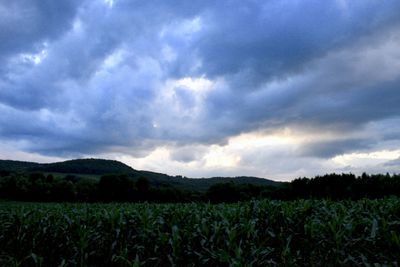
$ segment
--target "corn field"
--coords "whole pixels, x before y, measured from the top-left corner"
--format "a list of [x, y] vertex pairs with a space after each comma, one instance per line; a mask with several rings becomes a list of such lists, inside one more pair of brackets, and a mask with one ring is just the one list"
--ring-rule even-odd
[[0, 202], [0, 266], [355, 266], [398, 266], [400, 262], [400, 198], [387, 198], [379, 200], [344, 201], [338, 202], [324, 200], [276, 201], [263, 200], [231, 204], [212, 205], [204, 203], [182, 204], [49, 204]]

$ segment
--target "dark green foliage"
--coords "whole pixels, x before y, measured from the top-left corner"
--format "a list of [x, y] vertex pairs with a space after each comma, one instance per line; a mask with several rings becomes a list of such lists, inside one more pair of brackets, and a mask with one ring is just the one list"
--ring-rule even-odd
[[54, 180], [54, 176], [52, 174], [48, 174], [46, 178], [46, 182], [48, 183], [52, 183]]
[[344, 201], [338, 202], [322, 200], [305, 200], [288, 202], [263, 200], [221, 205], [200, 204], [62, 204], [0, 203], [0, 266], [187, 266], [398, 266], [400, 251], [400, 199], [395, 197], [378, 200]]
[[81, 178], [78, 176], [69, 174], [65, 176], [64, 179], [66, 181], [68, 181], [74, 183], [78, 182]]
[[317, 199], [329, 199], [333, 200], [371, 198], [380, 198], [391, 195], [400, 196], [400, 175], [370, 175], [364, 174], [358, 178], [352, 174], [332, 174], [316, 177], [312, 179], [304, 178], [296, 179], [285, 186], [260, 186], [252, 184], [243, 184], [231, 182], [227, 183], [219, 183], [212, 185], [206, 192], [185, 190], [167, 183], [160, 184], [156, 186], [150, 182], [148, 178], [142, 176], [137, 179], [129, 175], [121, 174], [104, 175], [97, 180], [69, 174], [63, 177], [56, 178], [51, 174], [45, 174], [38, 172], [32, 173], [11, 173], [6, 176], [0, 176], [0, 198], [6, 199], [30, 201], [49, 201], [122, 202], [141, 202], [145, 201], [163, 203], [209, 201], [213, 203], [230, 203], [255, 199], [276, 199], [287, 200], [312, 198]]
[[327, 198], [335, 200], [344, 199], [358, 199], [366, 197], [371, 198], [380, 198], [386, 196], [393, 195], [400, 196], [400, 175], [388, 175], [390, 174], [382, 175], [383, 174], [370, 175], [364, 174], [358, 177], [352, 174], [337, 174], [333, 173], [322, 176], [317, 176], [311, 179], [305, 178], [300, 178], [291, 182], [285, 192], [280, 192], [286, 195], [278, 196], [277, 197], [283, 199], [314, 198], [320, 199], [323, 198]]
[[70, 201], [68, 202], [74, 201], [76, 196], [76, 192], [75, 185], [70, 181], [63, 180], [59, 180], [54, 183], [52, 189], [51, 194], [52, 192], [52, 197], [51, 199], [47, 199], [45, 200], [52, 201]]
[[98, 185], [99, 189], [99, 193], [101, 197], [101, 200], [106, 201], [130, 201], [134, 194], [134, 185], [132, 179], [125, 175], [106, 175], [101, 177]]
[[84, 202], [91, 202], [98, 201], [100, 198], [98, 194], [98, 182], [91, 179], [81, 179], [75, 184], [76, 192], [76, 197], [77, 201]]
[[31, 173], [29, 176], [29, 182], [33, 184], [43, 182], [45, 179], [45, 175], [43, 173], [35, 172], [36, 173]]
[[[194, 191], [206, 192], [210, 187], [214, 185], [224, 183], [222, 184], [232, 183], [236, 186], [241, 185], [245, 185], [250, 184], [255, 185], [261, 187], [270, 187], [268, 186], [276, 187], [280, 187], [285, 186], [286, 183], [274, 181], [262, 178], [242, 176], [236, 177], [222, 177], [200, 178], [185, 178], [187, 177], [181, 178], [173, 177], [169, 176], [166, 180], [168, 182], [172, 185], [179, 188]], [[159, 176], [156, 178], [159, 179]]]
[[120, 162], [112, 160], [96, 159], [76, 159], [62, 162], [41, 164], [32, 162], [15, 161], [7, 160], [0, 160], [0, 171], [19, 172], [49, 172], [64, 173], [87, 174], [99, 174], [99, 175], [115, 173], [115, 174], [126, 173], [132, 173], [134, 170], [130, 167]]
[[[207, 190], [206, 194], [206, 198], [212, 203], [232, 203], [240, 201], [244, 201], [254, 199], [266, 198], [270, 195], [262, 194], [265, 193], [270, 192], [268, 187], [259, 186], [251, 184], [236, 184], [232, 182], [227, 183], [221, 183], [213, 185]], [[273, 189], [276, 190], [276, 188]]]
[[208, 189], [207, 194], [208, 199], [213, 203], [219, 203], [223, 202], [230, 203], [236, 202], [240, 197], [240, 192], [236, 186], [232, 183], [219, 183], [221, 184], [217, 184], [213, 185]]
[[0, 177], [5, 177], [10, 175], [12, 173], [10, 171], [4, 170], [0, 170]]
[[[284, 200], [305, 199], [310, 198], [340, 200], [345, 199], [378, 198], [391, 195], [400, 196], [400, 175], [379, 174], [375, 175], [362, 174], [359, 178], [352, 174], [328, 174], [311, 178], [298, 178], [291, 182], [281, 183], [259, 178], [250, 177], [195, 179], [178, 176], [170, 176], [158, 173], [143, 171], [137, 171], [117, 161], [90, 159], [81, 159], [49, 164], [41, 164], [25, 162], [5, 161], [0, 161], [0, 199], [6, 199], [30, 201], [60, 201], [111, 202], [115, 201], [124, 202], [176, 202], [209, 201], [213, 203], [230, 203], [263, 198]], [[57, 171], [50, 173], [42, 173], [38, 169]], [[59, 174], [64, 171], [68, 171], [68, 173]], [[106, 173], [100, 177], [99, 173]]]
[[126, 165], [120, 162], [111, 160], [95, 159], [75, 159], [77, 160], [72, 160], [61, 162], [46, 164], [42, 164], [30, 169], [46, 172], [70, 173], [83, 174], [96, 174], [100, 175], [107, 174], [126, 174], [130, 173], [134, 170]]
[[6, 176], [10, 173], [21, 172], [27, 173], [36, 172], [72, 175], [78, 178], [83, 175], [92, 175], [98, 178], [103, 175], [114, 174], [124, 174], [132, 177], [136, 179], [144, 177], [148, 180], [150, 185], [157, 188], [162, 187], [166, 185], [175, 187], [181, 190], [206, 192], [210, 186], [219, 183], [225, 183], [232, 182], [237, 185], [242, 184], [253, 184], [259, 186], [274, 186], [278, 187], [284, 185], [283, 183], [261, 178], [243, 176], [231, 178], [220, 177], [206, 178], [189, 178], [181, 176], [170, 176], [165, 174], [147, 171], [141, 171], [135, 170], [128, 166], [118, 161], [99, 159], [78, 159], [61, 162], [46, 164], [42, 164], [30, 162], [13, 161], [5, 160], [0, 160], [0, 176]]
[[19, 179], [14, 175], [11, 175], [3, 177], [0, 180], [0, 195], [4, 198], [17, 198], [20, 194], [19, 189], [20, 191], [23, 186], [24, 185], [18, 184]]
[[2, 171], [13, 172], [17, 172], [26, 171], [34, 168], [40, 166], [40, 164], [39, 163], [29, 162], [20, 161], [6, 160], [0, 160], [0, 170]]
[[139, 191], [145, 193], [149, 191], [150, 185], [148, 179], [144, 177], [140, 177], [136, 182], [136, 186]]

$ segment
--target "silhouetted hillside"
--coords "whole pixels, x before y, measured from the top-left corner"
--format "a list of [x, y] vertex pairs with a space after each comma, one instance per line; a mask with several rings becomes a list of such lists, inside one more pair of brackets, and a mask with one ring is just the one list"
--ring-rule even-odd
[[89, 174], [100, 175], [113, 173], [114, 174], [130, 174], [136, 172], [132, 168], [118, 161], [111, 160], [97, 159], [76, 159], [62, 162], [50, 163], [39, 163], [18, 161], [6, 160], [0, 160], [0, 170], [14, 172], [18, 171], [33, 172], [48, 172], [60, 173]]
[[223, 183], [234, 183], [235, 185], [246, 184], [250, 184], [260, 186], [273, 186], [275, 187], [280, 186], [285, 183], [270, 180], [262, 178], [252, 177], [240, 176], [242, 177], [223, 177], [201, 178], [181, 178], [177, 183], [182, 185], [188, 189], [196, 190], [201, 191], [205, 191], [213, 185]]
[[87, 174], [91, 174], [100, 175], [113, 173], [114, 174], [129, 174], [135, 172], [132, 168], [118, 161], [111, 160], [97, 159], [77, 159], [54, 163], [46, 164], [40, 164], [40, 166], [32, 168], [34, 171], [51, 172], [66, 173]]
[[147, 171], [137, 171], [136, 175], [147, 178], [152, 185], [157, 187], [161, 186], [168, 185], [187, 190], [196, 191], [206, 191], [210, 186], [221, 183], [229, 183], [231, 182], [237, 185], [244, 184], [250, 184], [260, 186], [273, 186], [275, 187], [283, 185], [284, 183], [256, 177], [248, 177], [244, 176], [238, 177], [222, 177], [200, 178], [191, 178], [179, 176], [170, 176], [165, 174]]
[[369, 175], [364, 172], [360, 177], [353, 174], [337, 174], [333, 173], [311, 178], [299, 178], [289, 182], [277, 182], [265, 179], [253, 177], [241, 177], [227, 178], [223, 177], [203, 178], [190, 178], [179, 176], [170, 176], [165, 174], [147, 171], [139, 171], [117, 161], [94, 159], [80, 159], [48, 164], [0, 160], [0, 199], [32, 201], [52, 201], [112, 202], [116, 201], [127, 202], [140, 202], [145, 201], [161, 203], [210, 201], [212, 203], [230, 203], [264, 198], [285, 200], [304, 199], [321, 199], [326, 198], [334, 200], [370, 198], [381, 198], [387, 196], [400, 196], [400, 175], [380, 174]]
[[15, 172], [25, 171], [29, 171], [29, 170], [40, 166], [42, 164], [31, 162], [18, 161], [8, 160], [0, 160], [0, 171]]
[[201, 178], [190, 178], [179, 176], [172, 176], [165, 174], [142, 170], [136, 170], [118, 161], [101, 159], [76, 159], [62, 162], [40, 164], [40, 163], [5, 160], [0, 160], [0, 171], [17, 172], [36, 172], [53, 173], [72, 174], [76, 175], [83, 174], [89, 174], [99, 176], [107, 174], [125, 174], [136, 180], [142, 177], [147, 179], [152, 186], [159, 187], [171, 186], [181, 189], [195, 191], [205, 191], [211, 186], [215, 184], [232, 182], [235, 184], [249, 184], [263, 186], [281, 186], [283, 183], [261, 178], [253, 177], [223, 177]]

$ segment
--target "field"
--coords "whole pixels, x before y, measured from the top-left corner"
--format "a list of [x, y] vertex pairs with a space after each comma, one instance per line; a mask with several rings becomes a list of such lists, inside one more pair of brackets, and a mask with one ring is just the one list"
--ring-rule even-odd
[[400, 198], [386, 198], [379, 200], [343, 201], [337, 202], [322, 200], [278, 201], [253, 201], [234, 204], [211, 205], [206, 203], [189, 204], [46, 204], [11, 202], [0, 202], [0, 266], [276, 266], [355, 266], [398, 266], [400, 262]]

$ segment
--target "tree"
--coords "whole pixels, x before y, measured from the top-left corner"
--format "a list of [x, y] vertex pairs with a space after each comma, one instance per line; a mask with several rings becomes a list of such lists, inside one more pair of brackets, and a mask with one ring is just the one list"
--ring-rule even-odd
[[236, 202], [240, 200], [240, 192], [232, 182], [229, 183], [218, 183], [213, 185], [208, 189], [206, 194], [209, 200], [213, 203], [219, 203], [224, 202], [231, 203]]
[[105, 175], [100, 178], [99, 185], [99, 191], [101, 200], [106, 201], [128, 201], [132, 199], [134, 191], [133, 183], [132, 179], [125, 175]]

